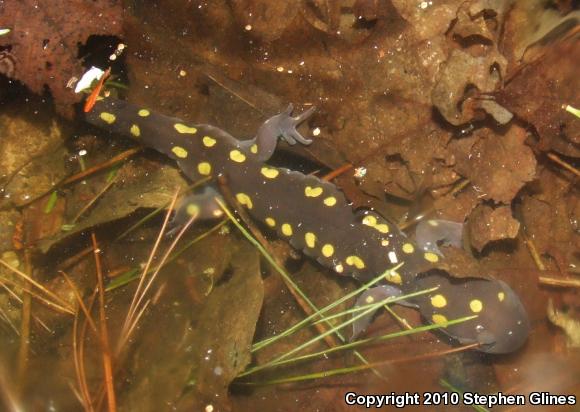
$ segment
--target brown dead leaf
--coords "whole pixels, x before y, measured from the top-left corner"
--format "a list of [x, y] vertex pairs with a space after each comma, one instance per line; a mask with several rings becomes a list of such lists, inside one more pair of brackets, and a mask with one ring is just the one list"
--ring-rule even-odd
[[81, 63], [78, 57], [78, 45], [86, 42], [90, 35], [120, 35], [122, 30], [122, 10], [120, 2], [113, 0], [88, 1], [80, 0], [53, 0], [49, 2], [39, 2], [34, 0], [4, 1], [0, 5], [0, 27], [9, 28], [12, 32], [0, 37], [0, 49], [4, 49], [11, 56], [14, 66], [11, 76], [25, 84], [35, 93], [43, 94], [45, 87], [49, 88], [60, 111], [66, 113], [71, 113], [69, 105], [79, 100], [78, 96], [65, 86], [71, 77], [80, 75], [82, 71]]
[[530, 181], [535, 177], [536, 161], [531, 149], [524, 142], [526, 135], [525, 130], [519, 127], [512, 126], [504, 136], [496, 135], [488, 129], [480, 129], [471, 137], [455, 141], [449, 146], [456, 157], [456, 172], [470, 179], [474, 187], [480, 193], [480, 197], [484, 199], [492, 199], [498, 202], [509, 203], [525, 183]]
[[196, 326], [195, 343], [191, 346], [196, 349], [192, 359], [192, 371], [191, 378], [194, 382], [191, 392], [180, 400], [180, 410], [202, 410], [208, 405], [213, 405], [218, 410], [229, 410], [228, 387], [231, 382], [251, 361], [250, 349], [263, 299], [263, 285], [260, 273], [258, 252], [248, 243], [240, 243], [240, 248], [234, 253], [232, 261], [232, 278], [216, 287], [209, 296], [200, 314], [200, 319]]
[[544, 47], [544, 54], [536, 61], [521, 67], [521, 69], [508, 84], [496, 97], [498, 101], [521, 118], [535, 126], [540, 138], [539, 149], [545, 151], [554, 150], [566, 156], [580, 157], [580, 119], [563, 110], [562, 105], [580, 106], [580, 98], [578, 92], [580, 84], [577, 68], [580, 57], [580, 49], [578, 39], [578, 34], [567, 40], [556, 44], [551, 44]]
[[520, 223], [512, 217], [510, 206], [501, 206], [495, 209], [487, 205], [479, 205], [472, 213], [469, 220], [469, 236], [471, 245], [480, 252], [490, 241], [516, 237], [519, 229]]
[[[443, 65], [439, 74], [437, 82], [432, 92], [432, 102], [447, 121], [454, 125], [460, 125], [473, 119], [475, 110], [480, 107], [466, 95], [470, 88], [475, 87], [479, 93], [486, 93], [493, 92], [500, 83], [500, 73], [503, 73], [506, 62], [505, 58], [494, 47], [485, 56], [475, 57], [468, 53], [458, 49], [453, 51], [448, 59]], [[492, 70], [495, 66], [499, 70]]]

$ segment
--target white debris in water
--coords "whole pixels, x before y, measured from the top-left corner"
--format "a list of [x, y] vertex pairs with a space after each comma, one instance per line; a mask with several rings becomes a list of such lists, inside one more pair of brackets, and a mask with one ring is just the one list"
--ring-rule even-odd
[[93, 66], [86, 72], [85, 72], [81, 78], [76, 85], [75, 89], [75, 93], [78, 93], [90, 87], [93, 82], [100, 79], [104, 73], [104, 71], [97, 67]]

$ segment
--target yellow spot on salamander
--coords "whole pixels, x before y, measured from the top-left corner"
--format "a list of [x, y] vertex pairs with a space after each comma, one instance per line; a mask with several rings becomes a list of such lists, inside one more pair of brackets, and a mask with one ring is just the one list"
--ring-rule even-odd
[[213, 147], [216, 144], [217, 140], [209, 136], [205, 136], [202, 138], [202, 142], [205, 147], [209, 148]]
[[355, 266], [356, 268], [360, 270], [365, 268], [365, 263], [360, 257], [353, 255], [347, 257], [345, 262], [349, 265], [351, 266]]
[[383, 223], [384, 224], [377, 224], [375, 227], [375, 229], [381, 233], [385, 234], [389, 232], [389, 227], [388, 225]]
[[402, 279], [399, 273], [395, 271], [388, 271], [385, 275], [385, 279], [389, 282], [397, 284], [402, 284]]
[[475, 299], [470, 301], [469, 305], [472, 312], [477, 313], [481, 312], [482, 308], [483, 310], [483, 305], [481, 301], [477, 299]]
[[136, 137], [139, 137], [140, 135], [140, 129], [138, 125], [134, 124], [133, 124], [130, 129], [131, 136], [132, 135]]
[[414, 247], [413, 245], [409, 243], [405, 243], [402, 247], [403, 252], [409, 254], [414, 252]]
[[254, 154], [257, 154], [258, 152], [258, 146], [255, 144], [253, 144], [250, 148], [250, 152]]
[[446, 317], [444, 315], [438, 314], [434, 314], [433, 316], [432, 314], [432, 319], [433, 323], [439, 325], [444, 324], [448, 321]]
[[445, 297], [443, 295], [439, 294], [438, 294], [431, 297], [431, 305], [436, 308], [442, 308], [446, 306], [447, 305], [447, 301]]
[[315, 246], [316, 240], [316, 236], [314, 233], [308, 232], [305, 235], [305, 239], [306, 245], [310, 248], [314, 248]]
[[282, 234], [286, 236], [292, 236], [293, 232], [291, 224], [285, 223], [283, 225], [282, 223], [281, 230]]
[[321, 195], [323, 191], [324, 190], [320, 187], [316, 187], [314, 188], [310, 186], [306, 186], [305, 191], [306, 198], [307, 197], [317, 197]]
[[182, 147], [178, 146], [174, 146], [171, 150], [177, 157], [181, 158], [185, 158], [189, 155], [188, 154], [187, 150]]
[[270, 227], [275, 227], [276, 223], [274, 219], [270, 217], [267, 217], [265, 220], [266, 224]]
[[261, 174], [267, 178], [272, 179], [276, 178], [279, 174], [279, 170], [273, 168], [267, 167], [262, 167], [261, 170]]
[[365, 303], [370, 304], [374, 303], [375, 301], [374, 297], [369, 295], [365, 299]]
[[246, 156], [241, 152], [239, 150], [235, 149], [230, 152], [230, 159], [238, 163], [241, 163], [245, 161], [246, 160]]
[[150, 111], [146, 109], [140, 109], [138, 112], [138, 116], [142, 117], [146, 117], [150, 115]]
[[248, 209], [252, 209], [253, 205], [251, 198], [246, 194], [244, 193], [238, 193], [237, 195], [236, 193], [236, 198], [239, 203], [248, 207]]
[[188, 204], [186, 208], [186, 213], [190, 216], [198, 215], [200, 210], [199, 206], [196, 204], [190, 203], [192, 204]]
[[363, 224], [374, 228], [381, 233], [385, 234], [389, 232], [389, 226], [385, 223], [380, 223], [379, 225], [377, 218], [372, 215], [368, 215], [363, 218], [362, 222]]
[[385, 247], [389, 245], [389, 240], [387, 239], [382, 239], [381, 241], [381, 245]]
[[337, 202], [337, 200], [335, 197], [331, 196], [326, 198], [325, 198], [323, 202], [326, 206], [330, 207], [334, 206]]
[[211, 170], [212, 170], [210, 163], [206, 162], [202, 162], [198, 164], [198, 170], [199, 174], [204, 175], [202, 176], [207, 176], [211, 174]]
[[369, 215], [368, 215], [363, 218], [362, 223], [365, 225], [373, 227], [377, 224], [377, 220], [375, 216]]
[[334, 253], [334, 247], [330, 244], [326, 244], [322, 247], [321, 251], [323, 255], [323, 256], [327, 257], [327, 258], [332, 256]]
[[111, 124], [115, 122], [116, 118], [116, 117], [114, 114], [106, 112], [102, 112], [100, 115], [100, 118], [105, 122], [108, 124]]
[[339, 263], [340, 264], [337, 264], [334, 268], [334, 269], [337, 273], [341, 273], [345, 270], [344, 269], [343, 265]]
[[190, 127], [180, 123], [176, 123], [175, 125], [174, 123], [174, 127], [177, 132], [183, 134], [193, 134], [197, 133], [197, 129], [194, 127]]
[[496, 295], [498, 296], [498, 300], [502, 303], [505, 298], [505, 294], [504, 292], [500, 292]]
[[432, 263], [435, 263], [439, 261], [439, 256], [436, 254], [431, 252], [427, 252], [424, 254], [424, 258], [428, 261]]

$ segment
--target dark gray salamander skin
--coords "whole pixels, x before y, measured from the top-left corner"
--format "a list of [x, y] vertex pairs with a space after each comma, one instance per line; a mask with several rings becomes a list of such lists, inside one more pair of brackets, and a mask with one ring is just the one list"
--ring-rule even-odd
[[[480, 343], [479, 350], [490, 353], [507, 353], [517, 350], [525, 341], [529, 333], [529, 324], [526, 312], [518, 297], [504, 282], [479, 278], [455, 279], [440, 271], [429, 271], [439, 264], [442, 257], [437, 250], [426, 251], [407, 239], [406, 235], [373, 211], [355, 212], [342, 193], [335, 185], [301, 173], [271, 166], [266, 163], [274, 151], [279, 137], [290, 143], [311, 143], [297, 132], [295, 127], [307, 118], [311, 110], [295, 118], [291, 118], [291, 108], [267, 121], [259, 130], [255, 139], [240, 141], [218, 128], [207, 125], [189, 124], [179, 119], [157, 114], [145, 108], [140, 108], [119, 100], [103, 99], [85, 116], [88, 122], [111, 132], [127, 136], [174, 159], [187, 177], [193, 180], [208, 176], [224, 176], [232, 193], [253, 218], [269, 226], [294, 247], [339, 274], [351, 276], [365, 282], [402, 263], [396, 272], [390, 272], [385, 281], [405, 294], [435, 286], [440, 287], [435, 292], [412, 299], [408, 303], [415, 306], [429, 323], [440, 323], [470, 315], [478, 315], [475, 319], [459, 324], [442, 328], [445, 333], [463, 344]], [[376, 288], [365, 292], [364, 302], [372, 302], [382, 297], [386, 288]], [[184, 206], [203, 211], [204, 205], [192, 201]]]

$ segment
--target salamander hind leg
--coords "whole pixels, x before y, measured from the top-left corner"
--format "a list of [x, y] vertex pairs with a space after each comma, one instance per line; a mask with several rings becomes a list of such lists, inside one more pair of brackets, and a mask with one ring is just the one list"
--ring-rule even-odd
[[438, 246], [442, 244], [452, 246], [456, 248], [462, 248], [463, 240], [463, 224], [461, 223], [451, 221], [430, 219], [421, 221], [417, 226], [415, 234], [416, 234], [416, 242], [423, 250], [441, 255], [442, 254]]
[[[389, 285], [381, 285], [365, 290], [358, 298], [353, 308], [361, 308], [352, 315], [357, 318], [353, 323], [353, 332], [350, 339], [351, 341], [357, 338], [361, 333], [365, 331], [368, 326], [371, 322], [376, 312], [383, 305], [372, 308], [374, 305], [390, 298], [401, 296], [402, 292], [396, 287]], [[400, 304], [406, 304], [403, 302], [396, 302]]]
[[198, 220], [207, 220], [220, 218], [224, 214], [216, 199], [222, 199], [221, 195], [212, 187], [208, 186], [199, 192], [189, 194], [182, 199], [170, 223], [170, 229], [167, 234], [171, 237], [178, 232], [192, 217]]

